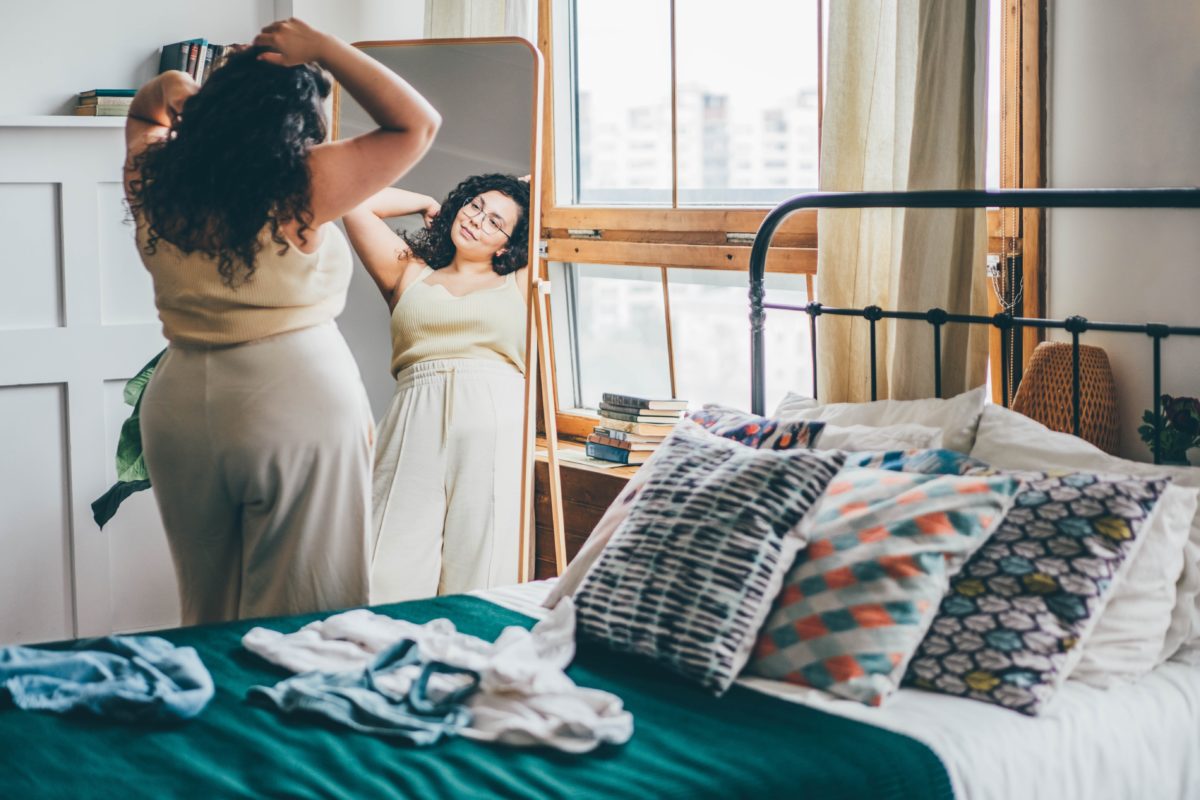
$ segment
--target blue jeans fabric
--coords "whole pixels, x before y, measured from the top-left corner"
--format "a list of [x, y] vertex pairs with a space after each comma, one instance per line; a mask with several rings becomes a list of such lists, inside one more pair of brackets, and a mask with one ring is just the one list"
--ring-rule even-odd
[[115, 636], [77, 642], [68, 650], [49, 650], [20, 646], [0, 647], [0, 686], [7, 690], [16, 706], [23, 709], [62, 713], [78, 709], [120, 721], [139, 722], [189, 719], [200, 713], [215, 693], [212, 678], [193, 647], [177, 647], [162, 638], [146, 636]]
[[[264, 698], [284, 713], [305, 712], [322, 716], [336, 723], [361, 732], [403, 738], [418, 746], [430, 745], [470, 724], [471, 716], [463, 704], [466, 698], [479, 688], [479, 675], [473, 671], [434, 661], [421, 662], [417, 645], [411, 640], [402, 640], [380, 654], [371, 666], [360, 672], [307, 672], [284, 680], [272, 687], [258, 686], [250, 688], [250, 695]], [[403, 696], [392, 695], [376, 683], [380, 676], [410, 665], [421, 665], [420, 674]], [[461, 687], [435, 698], [429, 693], [429, 680], [434, 674], [463, 676], [467, 679]]]

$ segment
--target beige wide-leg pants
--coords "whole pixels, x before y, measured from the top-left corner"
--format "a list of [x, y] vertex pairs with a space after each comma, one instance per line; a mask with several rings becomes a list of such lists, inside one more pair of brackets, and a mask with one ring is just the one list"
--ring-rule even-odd
[[371, 604], [392, 602], [510, 584], [517, 582], [520, 469], [525, 382], [522, 373], [506, 362], [477, 359], [448, 359], [416, 363], [399, 373], [394, 397], [378, 429], [373, 486], [374, 555], [371, 570]]
[[184, 625], [263, 616], [303, 613], [365, 604], [368, 598], [368, 557], [372, 416], [357, 364], [333, 322], [232, 347], [195, 349], [172, 345], [161, 360], [141, 401], [141, 427], [145, 460], [176, 566]]

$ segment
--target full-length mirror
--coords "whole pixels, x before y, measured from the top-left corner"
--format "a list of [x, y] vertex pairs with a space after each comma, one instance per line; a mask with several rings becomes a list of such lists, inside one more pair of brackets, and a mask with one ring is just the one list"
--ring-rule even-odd
[[[443, 122], [431, 149], [408, 174], [342, 219], [356, 256], [356, 271], [346, 309], [339, 322], [360, 366], [377, 423], [373, 483], [371, 602], [383, 603], [515, 583], [527, 551], [527, 511], [532, 490], [531, 346], [527, 320], [538, 226], [532, 223], [537, 174], [539, 56], [527, 41], [511, 38], [362, 43], [355, 45], [411, 83], [438, 110]], [[346, 92], [335, 92], [333, 136], [344, 140], [376, 127], [370, 116]]]

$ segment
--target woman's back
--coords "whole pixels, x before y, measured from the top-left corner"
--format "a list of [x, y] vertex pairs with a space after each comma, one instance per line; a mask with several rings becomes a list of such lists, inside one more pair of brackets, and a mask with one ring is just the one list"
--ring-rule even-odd
[[322, 238], [315, 251], [306, 254], [292, 244], [285, 249], [272, 240], [269, 227], [265, 227], [260, 235], [262, 246], [255, 259], [255, 269], [250, 279], [230, 287], [218, 271], [216, 260], [199, 251], [185, 253], [162, 238], [147, 252], [148, 229], [139, 217], [137, 234], [140, 255], [153, 279], [156, 303], [166, 339], [174, 343], [189, 345], [226, 345], [247, 342], [312, 326], [334, 319], [343, 310], [352, 272], [352, 260], [349, 247], [340, 229], [330, 223], [306, 236]]

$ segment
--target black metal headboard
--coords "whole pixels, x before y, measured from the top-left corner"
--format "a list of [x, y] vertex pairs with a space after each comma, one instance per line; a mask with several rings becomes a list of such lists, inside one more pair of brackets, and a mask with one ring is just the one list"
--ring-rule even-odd
[[[1060, 320], [1023, 317], [1003, 313], [992, 316], [949, 313], [939, 308], [922, 311], [886, 311], [875, 305], [860, 309], [830, 308], [814, 301], [802, 306], [764, 303], [764, 279], [767, 253], [777, 228], [791, 213], [804, 208], [848, 209], [874, 208], [1200, 208], [1200, 188], [1163, 188], [1155, 189], [1031, 189], [990, 191], [964, 190], [840, 193], [816, 192], [795, 196], [777, 206], [766, 216], [754, 240], [750, 258], [749, 277], [752, 388], [751, 411], [763, 415], [765, 404], [765, 364], [764, 341], [765, 308], [799, 311], [809, 314], [812, 353], [813, 393], [817, 395], [817, 341], [816, 318], [824, 314], [867, 319], [870, 329], [871, 399], [877, 399], [876, 326], [881, 319], [925, 320], [933, 329], [935, 393], [941, 396], [941, 328], [946, 323], [987, 324], [1009, 335], [1026, 328], [1067, 330], [1072, 336], [1073, 370], [1073, 420], [1076, 436], [1080, 430], [1079, 338], [1087, 330], [1143, 334], [1151, 338], [1153, 353], [1153, 403], [1155, 419], [1154, 462], [1160, 461], [1161, 389], [1161, 341], [1170, 335], [1200, 336], [1200, 327], [1098, 322], [1075, 316]], [[1006, 406], [1009, 394], [1006, 376], [1002, 390]]]

